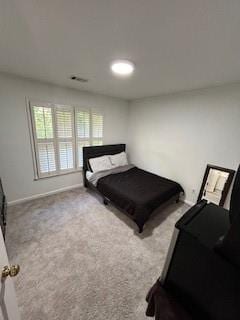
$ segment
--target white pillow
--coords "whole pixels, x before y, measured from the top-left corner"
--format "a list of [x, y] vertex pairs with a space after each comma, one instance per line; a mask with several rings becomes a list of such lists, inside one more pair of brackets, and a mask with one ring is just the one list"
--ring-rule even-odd
[[121, 166], [128, 165], [128, 163], [127, 156], [125, 152], [122, 152], [114, 155], [110, 155], [110, 157], [109, 155], [111, 163], [113, 167], [117, 167]]
[[102, 157], [98, 157], [89, 159], [89, 163], [93, 172], [97, 172], [111, 169], [112, 167], [111, 160], [110, 162], [109, 156], [100, 156]]

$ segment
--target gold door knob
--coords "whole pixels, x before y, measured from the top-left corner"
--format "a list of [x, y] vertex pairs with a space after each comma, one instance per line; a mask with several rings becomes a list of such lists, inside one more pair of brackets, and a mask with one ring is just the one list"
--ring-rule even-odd
[[18, 276], [16, 275], [18, 274], [20, 270], [20, 266], [18, 265], [11, 265], [13, 266], [8, 267], [10, 266], [5, 266], [3, 267], [1, 275], [2, 279], [4, 279], [9, 276], [12, 277]]

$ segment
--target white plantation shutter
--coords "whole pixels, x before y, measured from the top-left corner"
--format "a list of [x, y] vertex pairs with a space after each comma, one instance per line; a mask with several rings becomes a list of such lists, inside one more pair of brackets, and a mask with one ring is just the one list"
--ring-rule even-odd
[[74, 167], [73, 147], [73, 146], [72, 142], [60, 142], [59, 145], [59, 150], [60, 166], [60, 170], [64, 170], [73, 169]]
[[39, 106], [33, 106], [32, 113], [33, 119], [34, 137], [34, 141], [36, 152], [36, 159], [38, 175], [39, 177], [43, 177], [52, 175], [56, 174], [57, 169], [56, 164], [56, 158], [54, 137], [53, 122], [53, 111], [51, 107]]
[[77, 163], [78, 167], [82, 167], [83, 165], [83, 151], [82, 151], [84, 146], [89, 146], [91, 145], [91, 141], [90, 132], [91, 131], [90, 126], [90, 112], [77, 109], [75, 114], [76, 116], [76, 131], [77, 149], [78, 159]]
[[57, 137], [60, 138], [72, 138], [73, 136], [73, 110], [70, 106], [69, 108], [63, 107], [56, 107], [56, 117], [57, 133]]
[[53, 143], [38, 143], [38, 150], [39, 162], [40, 172], [43, 174], [51, 173], [56, 171], [55, 152]]
[[68, 106], [57, 105], [45, 103], [46, 104], [39, 103], [30, 105], [31, 122], [34, 159], [36, 178], [40, 178], [57, 175], [78, 170], [83, 166], [83, 146], [99, 145], [103, 145], [103, 115], [97, 112], [88, 110], [84, 110]]
[[102, 145], [103, 143], [103, 115], [95, 112], [93, 112], [92, 115], [92, 145]]
[[53, 125], [52, 108], [48, 107], [39, 107], [35, 106], [33, 107], [35, 120], [36, 132], [37, 139], [52, 139], [53, 137]]
[[76, 119], [77, 133], [77, 137], [81, 139], [89, 140], [90, 138], [90, 112], [88, 111], [77, 110], [76, 113]]
[[74, 123], [74, 110], [72, 107], [60, 106], [55, 107], [56, 127], [56, 136], [58, 147], [59, 167], [59, 171], [73, 170], [75, 166], [75, 153], [74, 148], [75, 150]]

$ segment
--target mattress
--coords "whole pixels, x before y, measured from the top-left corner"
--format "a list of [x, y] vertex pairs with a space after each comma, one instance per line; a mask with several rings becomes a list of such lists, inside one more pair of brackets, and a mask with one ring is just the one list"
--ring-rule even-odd
[[153, 211], [162, 204], [181, 192], [183, 192], [182, 188], [178, 183], [143, 170], [136, 167], [130, 169], [119, 173], [106, 175], [98, 180], [97, 185], [97, 189], [107, 198], [120, 208], [130, 214], [136, 223], [141, 227], [146, 222]]

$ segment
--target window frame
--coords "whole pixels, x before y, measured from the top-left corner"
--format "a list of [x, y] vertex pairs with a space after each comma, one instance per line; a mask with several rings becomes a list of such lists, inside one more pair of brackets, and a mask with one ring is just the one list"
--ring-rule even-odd
[[[34, 100], [26, 98], [27, 108], [27, 114], [30, 137], [32, 156], [33, 162], [34, 180], [44, 179], [73, 173], [82, 172], [82, 166], [79, 166], [78, 145], [78, 141], [85, 141], [88, 139], [82, 139], [77, 137], [77, 126], [76, 115], [77, 111], [81, 111], [89, 113], [90, 128], [89, 126], [90, 133], [89, 140], [90, 144], [88, 145], [92, 146], [93, 139], [93, 135], [92, 114], [95, 113], [101, 115], [103, 118], [103, 131], [102, 138], [98, 138], [104, 145], [104, 129], [105, 117], [104, 112], [95, 108], [78, 106], [70, 104], [66, 104], [52, 103], [44, 101]], [[71, 108], [73, 109], [72, 117], [73, 125], [72, 129], [73, 135], [72, 139], [73, 147], [73, 169], [60, 169], [59, 148], [59, 142], [62, 142], [63, 140], [67, 140], [67, 138], [57, 138], [56, 107]], [[52, 110], [53, 138], [42, 139], [38, 139], [36, 133], [36, 128], [34, 115], [33, 108], [35, 106], [41, 106], [53, 109]], [[54, 147], [56, 170], [52, 172], [42, 173], [41, 174], [40, 167], [38, 149], [38, 143], [40, 142], [47, 143], [52, 140]]]

